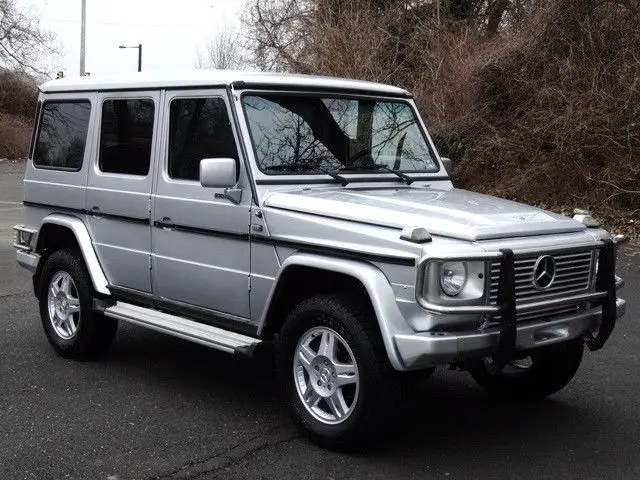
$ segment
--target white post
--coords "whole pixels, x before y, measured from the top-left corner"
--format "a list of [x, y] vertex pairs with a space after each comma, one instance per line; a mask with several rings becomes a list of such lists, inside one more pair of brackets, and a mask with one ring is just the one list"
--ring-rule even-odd
[[81, 0], [82, 5], [81, 10], [81, 33], [80, 56], [80, 76], [85, 76], [85, 56], [86, 34], [86, 0]]

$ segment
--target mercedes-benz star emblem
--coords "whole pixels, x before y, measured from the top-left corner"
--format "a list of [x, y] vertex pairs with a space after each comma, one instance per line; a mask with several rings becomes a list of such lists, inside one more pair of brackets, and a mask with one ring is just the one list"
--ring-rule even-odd
[[534, 266], [532, 282], [535, 288], [539, 290], [544, 290], [550, 287], [555, 279], [556, 271], [556, 264], [554, 258], [548, 255], [546, 255], [538, 258]]

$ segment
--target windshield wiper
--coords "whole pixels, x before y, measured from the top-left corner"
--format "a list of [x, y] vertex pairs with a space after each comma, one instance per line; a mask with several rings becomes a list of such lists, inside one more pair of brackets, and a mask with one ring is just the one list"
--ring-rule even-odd
[[348, 167], [344, 167], [339, 170], [344, 171], [370, 171], [383, 170], [392, 173], [398, 177], [408, 185], [412, 184], [414, 180], [412, 178], [405, 174], [396, 170], [392, 169], [385, 165], [374, 164], [372, 165], [354, 166]]
[[295, 164], [287, 165], [285, 164], [269, 166], [264, 167], [265, 170], [278, 171], [286, 171], [297, 172], [301, 170], [308, 170], [320, 172], [324, 174], [328, 175], [339, 182], [342, 186], [346, 186], [350, 183], [346, 178], [341, 175], [337, 173], [310, 163], [299, 163]]

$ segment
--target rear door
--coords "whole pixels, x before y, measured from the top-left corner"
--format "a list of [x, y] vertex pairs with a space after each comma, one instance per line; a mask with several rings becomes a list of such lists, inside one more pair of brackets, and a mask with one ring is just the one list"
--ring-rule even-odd
[[[164, 100], [163, 151], [156, 176], [156, 185], [153, 197], [153, 274], [154, 292], [163, 300], [229, 320], [245, 320], [250, 316], [248, 287], [250, 266], [249, 221], [251, 193], [245, 173], [241, 167], [237, 142], [229, 113], [228, 97], [225, 90], [197, 90], [193, 91], [166, 91]], [[241, 203], [235, 203], [225, 196], [225, 189], [203, 188], [199, 182], [199, 162], [205, 158], [233, 158], [237, 161], [238, 188], [242, 190]]]
[[156, 136], [159, 114], [160, 93], [156, 91], [141, 92], [105, 93], [100, 95], [98, 104], [100, 108], [97, 153], [90, 171], [86, 197], [86, 206], [98, 256], [111, 284], [122, 288], [144, 293], [152, 293], [150, 269], [151, 259], [150, 199], [153, 179]]

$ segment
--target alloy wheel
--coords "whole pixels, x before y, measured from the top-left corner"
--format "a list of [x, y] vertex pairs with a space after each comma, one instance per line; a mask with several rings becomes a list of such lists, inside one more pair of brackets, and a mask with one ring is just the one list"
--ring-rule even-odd
[[300, 400], [310, 414], [319, 421], [328, 424], [338, 424], [344, 422], [353, 411], [357, 402], [359, 390], [359, 375], [357, 362], [351, 349], [342, 336], [332, 329], [325, 327], [314, 327], [306, 332], [301, 338], [296, 347], [293, 365], [294, 380]]
[[79, 325], [80, 317], [80, 302], [76, 286], [72, 278], [67, 272], [59, 271], [51, 278], [48, 291], [48, 307], [49, 319], [57, 335], [66, 340], [71, 339], [76, 333]]

